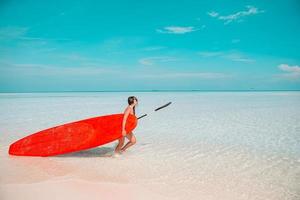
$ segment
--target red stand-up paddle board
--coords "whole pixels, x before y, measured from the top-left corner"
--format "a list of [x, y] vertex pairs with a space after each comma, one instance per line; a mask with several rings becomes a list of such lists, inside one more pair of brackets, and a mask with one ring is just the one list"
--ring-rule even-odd
[[[114, 115], [109, 115], [91, 118], [70, 123], [65, 124], [44, 130], [35, 133], [21, 139], [10, 145], [8, 154], [22, 156], [50, 156], [68, 153], [91, 148], [111, 142], [121, 137], [122, 123], [124, 114], [112, 114]], [[137, 125], [137, 118], [133, 115], [130, 114], [127, 119], [125, 129], [127, 133], [132, 131]]]

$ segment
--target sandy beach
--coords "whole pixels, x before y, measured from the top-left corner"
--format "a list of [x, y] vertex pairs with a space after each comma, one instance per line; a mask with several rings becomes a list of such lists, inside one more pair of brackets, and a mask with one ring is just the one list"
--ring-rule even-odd
[[[0, 93], [0, 152], [1, 156], [0, 167], [0, 200], [63, 199], [162, 199], [196, 199], [215, 200], [219, 199], [238, 200], [244, 199], [251, 200], [293, 200], [300, 199], [300, 138], [299, 134], [300, 130], [300, 92], [280, 92], [142, 92], [128, 93], [124, 92], [104, 93]], [[113, 152], [116, 142], [85, 151], [50, 157], [21, 157], [7, 155], [9, 144], [22, 137], [40, 130], [57, 125], [90, 117], [122, 112], [126, 105], [126, 98], [134, 94], [139, 100], [137, 115], [148, 114], [148, 116], [140, 120], [135, 132], [138, 143], [120, 156], [114, 157]], [[158, 112], [154, 112], [155, 108], [169, 101], [174, 102], [170, 106]]]

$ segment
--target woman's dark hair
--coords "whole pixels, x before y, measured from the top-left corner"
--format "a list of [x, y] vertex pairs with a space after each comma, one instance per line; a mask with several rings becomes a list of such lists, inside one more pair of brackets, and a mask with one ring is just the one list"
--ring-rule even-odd
[[[138, 101], [138, 100], [135, 96], [131, 96], [129, 97], [128, 98], [128, 104], [130, 105], [134, 103], [134, 100]], [[133, 108], [134, 116], [135, 114], [135, 105]]]

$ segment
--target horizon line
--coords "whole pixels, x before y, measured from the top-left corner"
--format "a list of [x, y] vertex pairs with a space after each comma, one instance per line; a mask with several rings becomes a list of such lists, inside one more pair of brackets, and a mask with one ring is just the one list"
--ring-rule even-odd
[[101, 92], [266, 92], [271, 91], [269, 92], [284, 91], [300, 91], [300, 89], [286, 89], [288, 90], [280, 89], [261, 89], [263, 90], [247, 89], [242, 90], [236, 89], [216, 90], [204, 90], [198, 89], [178, 90], [158, 90], [152, 89], [154, 90], [99, 90], [83, 91], [77, 90], [79, 91], [69, 91], [71, 90], [63, 91], [0, 91], [0, 93], [71, 93], [71, 92], [75, 93], [78, 92], [76, 93]]

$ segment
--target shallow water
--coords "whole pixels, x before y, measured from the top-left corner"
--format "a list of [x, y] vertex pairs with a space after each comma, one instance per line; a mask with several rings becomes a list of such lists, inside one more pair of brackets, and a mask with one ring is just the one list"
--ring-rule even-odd
[[[174, 199], [285, 199], [292, 200], [300, 198], [300, 92], [165, 92], [73, 93], [0, 94], [0, 126], [1, 162], [0, 167], [1, 175], [0, 184], [31, 183], [54, 180], [79, 179], [94, 182], [127, 183], [139, 185], [155, 193]], [[140, 120], [136, 130], [137, 144], [119, 157], [112, 157], [115, 142], [93, 149], [55, 157], [39, 158], [7, 156], [7, 149], [10, 143], [28, 134], [53, 126], [85, 118], [108, 114], [123, 112], [126, 105], [126, 98], [131, 95], [136, 95], [140, 101], [136, 111], [138, 116], [147, 112], [148, 116]], [[154, 113], [155, 108], [172, 100], [171, 106]]]

